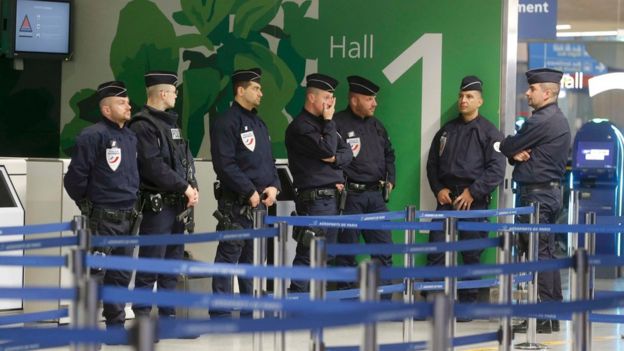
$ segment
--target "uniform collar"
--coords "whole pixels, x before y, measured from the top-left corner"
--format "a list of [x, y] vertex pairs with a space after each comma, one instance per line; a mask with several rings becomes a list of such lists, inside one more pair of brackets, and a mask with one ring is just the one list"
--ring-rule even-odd
[[352, 118], [359, 121], [364, 122], [368, 119], [369, 119], [375, 116], [367, 117], [361, 117], [356, 114], [355, 113], [350, 106], [349, 104], [345, 110], [346, 111], [348, 111]]
[[534, 114], [538, 112], [539, 111], [544, 110], [554, 105], [556, 106], [557, 104], [557, 102], [552, 102], [543, 106], [538, 109], [533, 110], [532, 114]]
[[482, 117], [480, 113], [478, 113], [476, 117], [470, 121], [466, 122], [466, 120], [465, 122], [461, 113], [458, 114], [458, 119], [461, 123], [466, 125], [469, 124], [470, 124], [476, 121], [480, 118]]
[[252, 110], [249, 110], [245, 108], [236, 101], [234, 100], [232, 104], [232, 106], [240, 110], [245, 113], [250, 115], [255, 116], [257, 115], [257, 110], [256, 108], [252, 108]]
[[178, 115], [175, 111], [171, 110], [163, 111], [155, 109], [147, 105], [144, 105], [144, 108], [147, 109], [152, 116], [162, 119], [162, 120], [171, 125], [177, 125]]
[[[103, 116], [102, 115], [102, 119], [105, 124], [110, 127], [114, 129], [119, 130], [123, 129], [123, 127], [118, 127], [120, 126], [116, 123]], [[124, 128], [126, 124], [127, 123], [124, 123]]]

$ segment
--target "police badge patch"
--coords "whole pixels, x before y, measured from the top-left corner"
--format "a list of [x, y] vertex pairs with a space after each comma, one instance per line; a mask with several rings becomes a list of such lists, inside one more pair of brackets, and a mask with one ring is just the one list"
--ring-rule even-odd
[[176, 128], [172, 128], [171, 131], [172, 139], [175, 140], [180, 140], [181, 138], [181, 136], [180, 129]]
[[255, 136], [253, 131], [248, 131], [250, 132], [245, 132], [240, 134], [243, 143], [246, 148], [253, 152], [255, 148], [256, 144], [256, 141]]
[[493, 146], [494, 150], [499, 153], [500, 153], [500, 141], [499, 143], [498, 141], [494, 143]]
[[361, 149], [361, 142], [359, 137], [355, 137], [357, 138], [349, 138], [345, 141], [350, 145], [354, 157], [357, 157]]
[[121, 162], [121, 149], [113, 145], [111, 148], [107, 148], [106, 151], [106, 158], [108, 166], [112, 169], [114, 173], [118, 168]]

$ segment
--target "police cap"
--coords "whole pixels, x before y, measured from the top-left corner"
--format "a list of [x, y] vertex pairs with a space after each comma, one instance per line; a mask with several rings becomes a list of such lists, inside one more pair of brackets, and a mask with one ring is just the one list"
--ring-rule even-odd
[[329, 76], [323, 74], [315, 73], [307, 76], [306, 79], [308, 88], [315, 88], [323, 90], [330, 92], [334, 92], [338, 84], [337, 80]]
[[145, 83], [146, 87], [154, 86], [155, 85], [162, 84], [177, 85], [178, 79], [176, 73], [169, 71], [148, 71], [144, 76]]
[[530, 70], [526, 72], [527, 81], [529, 85], [539, 83], [554, 83], [559, 84], [561, 80], [563, 73], [557, 70], [546, 68], [540, 68], [536, 69]]
[[460, 85], [460, 91], [470, 91], [474, 90], [482, 92], [482, 82], [477, 76], [471, 75], [463, 78]]
[[120, 81], [109, 81], [99, 85], [96, 92], [99, 101], [107, 97], [127, 97], [127, 91], [126, 87], [124, 83]]
[[262, 72], [260, 68], [251, 68], [247, 69], [236, 70], [232, 75], [231, 78], [233, 84], [239, 82], [243, 82], [250, 81], [260, 83]]
[[349, 84], [349, 91], [351, 92], [360, 94], [368, 96], [376, 96], [380, 88], [372, 82], [360, 76], [353, 75], [346, 78]]

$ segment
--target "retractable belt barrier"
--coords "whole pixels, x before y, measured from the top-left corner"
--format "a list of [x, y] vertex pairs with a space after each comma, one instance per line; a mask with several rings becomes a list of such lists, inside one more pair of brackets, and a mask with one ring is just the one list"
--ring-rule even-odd
[[73, 229], [72, 222], [61, 222], [63, 223], [58, 223], [42, 224], [22, 226], [0, 227], [0, 235], [8, 235], [17, 234], [22, 235], [39, 234], [55, 232], [64, 231], [69, 231]]
[[269, 238], [277, 236], [278, 232], [277, 229], [271, 228], [265, 229], [255, 229], [235, 230], [205, 233], [196, 233], [191, 235], [175, 234], [168, 234], [129, 236], [91, 236], [91, 245], [95, 247], [143, 246], [150, 246], [171, 245], [193, 243], [217, 241], [240, 240], [245, 240], [257, 238]]
[[0, 325], [7, 325], [21, 323], [28, 323], [41, 321], [48, 320], [53, 320], [66, 317], [68, 316], [68, 309], [64, 308], [64, 309], [53, 310], [47, 311], [28, 313], [19, 314], [13, 315], [0, 316]]
[[413, 244], [414, 245], [396, 244], [327, 244], [327, 253], [330, 255], [347, 255], [370, 254], [405, 254], [428, 253], [437, 253], [451, 251], [462, 251], [483, 249], [496, 246], [500, 246], [501, 242], [501, 238], [491, 238], [487, 239], [476, 239], [464, 240], [452, 243], [440, 242]]
[[91, 255], [86, 255], [86, 266], [94, 268], [101, 268], [119, 270], [134, 270], [153, 273], [184, 274], [192, 276], [219, 275], [235, 275], [241, 277], [260, 277], [305, 280], [340, 281], [353, 282], [357, 281], [357, 269], [341, 267], [317, 269], [302, 266], [284, 267], [272, 267], [256, 266], [248, 264], [207, 263], [177, 260], [165, 260], [144, 258], [138, 259], [126, 257]]

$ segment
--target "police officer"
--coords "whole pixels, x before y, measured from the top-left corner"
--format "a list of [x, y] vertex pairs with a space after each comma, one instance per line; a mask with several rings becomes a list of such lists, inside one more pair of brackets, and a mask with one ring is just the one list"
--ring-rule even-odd
[[[373, 116], [377, 105], [376, 98], [379, 88], [376, 84], [360, 76], [348, 76], [347, 80], [349, 84], [348, 107], [334, 116], [338, 133], [345, 138], [353, 153], [354, 159], [343, 169], [347, 179], [346, 185], [348, 193], [344, 213], [348, 214], [371, 213], [387, 211], [386, 203], [390, 192], [395, 183], [395, 154], [385, 128], [381, 122]], [[391, 231], [379, 230], [365, 230], [360, 232], [366, 243], [392, 243]], [[342, 230], [338, 236], [338, 243], [359, 243], [360, 230]], [[338, 266], [356, 266], [355, 256], [337, 256], [336, 260]], [[392, 266], [392, 255], [372, 255], [373, 259], [377, 260], [384, 266]], [[351, 287], [351, 283], [344, 287]]]
[[[224, 230], [248, 228], [253, 227], [252, 208], [269, 207], [274, 204], [280, 185], [272, 154], [271, 143], [267, 126], [257, 114], [257, 109], [263, 96], [261, 88], [261, 70], [257, 68], [236, 70], [232, 75], [232, 82], [234, 101], [229, 109], [216, 119], [211, 129], [211, 150], [213, 166], [220, 183], [216, 189], [216, 195], [218, 202], [219, 219], [218, 230]], [[215, 263], [253, 263], [253, 239], [242, 241], [220, 241], [217, 248]], [[232, 293], [232, 282], [230, 277], [213, 277], [212, 287], [214, 293]], [[251, 279], [238, 279], [241, 293], [250, 295], [253, 291]], [[209, 311], [212, 318], [229, 314], [222, 311]]]
[[[335, 98], [333, 94], [338, 83], [333, 77], [316, 73], [307, 76], [306, 100], [302, 111], [289, 125], [286, 130], [285, 141], [290, 169], [296, 190], [296, 207], [298, 215], [338, 215], [338, 206], [339, 196], [344, 187], [344, 177], [342, 167], [349, 163], [353, 156], [351, 149], [337, 132], [333, 118], [335, 107]], [[309, 241], [312, 236], [326, 236], [328, 243], [335, 243], [337, 231], [333, 229], [319, 228], [304, 228], [296, 227], [294, 230], [297, 241], [296, 255], [292, 265], [309, 265], [310, 259]], [[289, 290], [293, 292], [304, 292], [308, 290], [308, 281], [292, 281]]]
[[[140, 228], [140, 234], [177, 234], [185, 232], [185, 218], [178, 217], [188, 208], [195, 206], [199, 200], [193, 160], [187, 141], [183, 139], [178, 124], [178, 115], [170, 109], [174, 107], [177, 95], [177, 77], [175, 73], [163, 71], [151, 71], [144, 75], [147, 91], [147, 104], [133, 117], [130, 127], [138, 136], [138, 156], [141, 185], [141, 198], [144, 218]], [[177, 274], [161, 274], [137, 272], [135, 280], [135, 289], [145, 289], [151, 291], [156, 283], [159, 290], [173, 290], [177, 283]], [[140, 246], [139, 257], [152, 258], [183, 259], [184, 245], [170, 245], [166, 246]], [[150, 315], [151, 305], [136, 304], [132, 306], [135, 315]], [[171, 307], [159, 307], [159, 315], [163, 317], [175, 317], [175, 309]]]
[[[457, 104], [459, 116], [446, 124], [437, 132], [432, 142], [427, 161], [427, 173], [429, 184], [437, 200], [436, 210], [442, 211], [453, 210], [472, 210], [487, 209], [490, 201], [490, 195], [504, 179], [505, 159], [498, 148], [503, 136], [494, 125], [478, 112], [483, 103], [482, 92], [482, 82], [477, 76], [467, 76], [461, 81]], [[479, 264], [482, 250], [462, 251], [463, 264]], [[478, 297], [478, 289], [461, 289], [458, 295], [460, 301], [468, 303], [477, 301]], [[459, 240], [486, 238], [487, 232], [460, 231]], [[428, 254], [428, 265], [444, 265], [444, 253]], [[430, 231], [429, 242], [445, 241], [445, 234], [440, 231]], [[473, 221], [487, 221], [487, 219], [478, 218]]]
[[[500, 150], [514, 167], [512, 178], [519, 185], [521, 206], [526, 206], [539, 201], [539, 223], [555, 223], [562, 206], [562, 189], [561, 182], [564, 176], [571, 138], [570, 129], [566, 118], [558, 106], [557, 102], [562, 72], [553, 69], [541, 68], [525, 72], [529, 86], [525, 94], [533, 112], [516, 134], [505, 138], [500, 145]], [[562, 301], [561, 280], [559, 271], [538, 273], [538, 294], [540, 301]], [[540, 232], [538, 260], [554, 259], [555, 244], [554, 235]], [[559, 330], [559, 321], [538, 320], [537, 333], [548, 333]], [[528, 234], [521, 234], [518, 242], [520, 251], [526, 253], [528, 249]], [[526, 321], [513, 329], [518, 332], [525, 332], [527, 325]], [[522, 223], [528, 222], [527, 216], [519, 216], [518, 221]]]
[[[135, 209], [139, 187], [139, 176], [137, 164], [137, 139], [134, 132], [124, 126], [131, 116], [131, 109], [124, 82], [112, 81], [101, 84], [96, 91], [103, 120], [85, 129], [78, 135], [69, 168], [64, 180], [65, 188], [70, 197], [78, 204], [83, 215], [88, 217], [90, 233], [94, 235], [130, 235], [138, 218], [138, 213]], [[130, 282], [131, 272], [126, 271], [102, 270], [93, 269], [92, 273], [102, 284], [126, 288]], [[124, 304], [103, 303], [103, 314], [107, 327], [119, 325], [123, 326], [125, 319]], [[95, 248], [95, 254], [123, 256], [132, 256], [133, 247]]]

